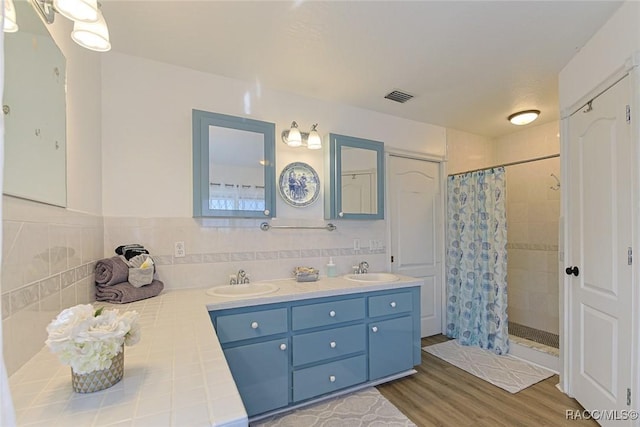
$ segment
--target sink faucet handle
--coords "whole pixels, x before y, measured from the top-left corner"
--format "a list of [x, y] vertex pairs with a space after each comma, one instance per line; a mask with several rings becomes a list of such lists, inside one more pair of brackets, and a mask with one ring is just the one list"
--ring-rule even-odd
[[354, 265], [353, 267], [352, 265], [353, 274], [359, 274], [360, 272], [360, 267], [356, 265]]
[[360, 273], [367, 273], [369, 266], [369, 265], [366, 261], [362, 261], [359, 266], [359, 269]]

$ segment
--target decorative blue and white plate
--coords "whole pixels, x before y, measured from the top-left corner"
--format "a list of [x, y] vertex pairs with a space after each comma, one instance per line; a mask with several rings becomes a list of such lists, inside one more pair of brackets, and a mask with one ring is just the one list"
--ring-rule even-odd
[[286, 166], [281, 172], [278, 183], [278, 187], [281, 195], [285, 202], [294, 207], [302, 207], [310, 205], [315, 202], [318, 197], [320, 190], [320, 181], [316, 172], [310, 165], [300, 162], [294, 162]]

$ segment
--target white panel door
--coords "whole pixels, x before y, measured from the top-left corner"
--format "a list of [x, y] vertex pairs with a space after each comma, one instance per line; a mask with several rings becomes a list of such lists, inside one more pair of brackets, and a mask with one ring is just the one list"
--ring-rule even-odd
[[[572, 394], [588, 410], [627, 410], [627, 390], [631, 385], [631, 336], [632, 272], [628, 254], [632, 239], [632, 161], [631, 128], [625, 119], [631, 91], [628, 76], [593, 100], [592, 104], [569, 118], [568, 183], [567, 225], [569, 233], [566, 263], [570, 298], [570, 325], [568, 341], [570, 346], [570, 385]], [[623, 422], [600, 419], [602, 425], [627, 425]]]
[[441, 258], [438, 250], [442, 237], [441, 200], [439, 163], [399, 157], [391, 155], [389, 161], [389, 210], [391, 229], [391, 239], [392, 271], [424, 279], [425, 283], [421, 289], [421, 333], [423, 337], [441, 333], [442, 300]]
[[354, 173], [342, 175], [342, 211], [345, 213], [374, 213], [377, 208], [377, 202], [372, 192], [372, 182], [374, 178], [371, 173]]

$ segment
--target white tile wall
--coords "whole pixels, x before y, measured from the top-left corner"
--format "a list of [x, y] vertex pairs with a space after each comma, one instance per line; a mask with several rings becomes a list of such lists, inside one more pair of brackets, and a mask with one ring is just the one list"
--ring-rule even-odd
[[554, 191], [549, 188], [557, 182], [549, 175], [553, 173], [559, 177], [560, 162], [558, 158], [507, 167], [508, 277], [509, 319], [514, 322], [538, 329], [558, 334], [559, 324], [558, 289], [558, 228], [560, 203], [559, 196], [560, 191]]
[[[165, 289], [177, 289], [214, 286], [228, 284], [230, 275], [243, 268], [253, 281], [290, 277], [294, 266], [311, 266], [320, 270], [324, 276], [329, 256], [333, 256], [339, 274], [349, 273], [353, 265], [365, 260], [369, 263], [371, 271], [382, 271], [387, 269], [386, 240], [386, 226], [384, 221], [334, 221], [338, 228], [332, 232], [324, 230], [290, 230], [274, 229], [264, 232], [258, 227], [263, 220], [251, 220], [171, 218], [127, 218], [105, 217], [104, 222], [105, 231], [104, 254], [111, 254], [117, 246], [127, 243], [140, 243], [148, 249], [156, 261], [159, 278], [165, 283]], [[353, 239], [365, 243], [371, 239], [383, 241], [382, 249], [372, 251], [363, 245], [359, 251], [353, 250]], [[273, 220], [280, 225], [325, 225], [324, 221], [310, 220]], [[174, 245], [176, 241], [185, 242], [186, 256], [179, 258], [173, 257]]]
[[9, 376], [41, 349], [46, 338], [46, 325], [64, 308], [94, 300], [93, 275], [95, 260], [102, 258], [103, 238], [103, 222], [100, 216], [83, 214], [60, 208], [3, 196], [3, 250], [1, 286], [4, 358]]
[[[339, 273], [349, 273], [351, 266], [365, 260], [369, 262], [372, 271], [386, 270], [386, 226], [384, 221], [335, 221], [339, 230], [332, 232], [321, 230], [272, 230], [265, 232], [259, 229], [260, 220], [168, 218], [106, 218], [5, 196], [3, 200], [3, 251], [1, 285], [4, 359], [10, 376], [43, 347], [46, 336], [46, 326], [63, 308], [95, 300], [93, 271], [97, 260], [111, 256], [116, 246], [126, 243], [141, 243], [154, 255], [159, 277], [168, 289], [176, 289], [224, 285], [241, 268], [246, 270], [253, 281], [290, 277], [293, 267], [303, 265], [318, 268], [324, 275], [329, 256], [333, 256]], [[357, 251], [352, 250], [354, 238], [364, 242], [374, 239], [383, 242], [382, 249], [371, 251], [364, 245]], [[323, 225], [325, 221], [309, 220], [272, 220], [273, 225]], [[172, 255], [175, 241], [185, 241], [186, 256], [178, 259]]]

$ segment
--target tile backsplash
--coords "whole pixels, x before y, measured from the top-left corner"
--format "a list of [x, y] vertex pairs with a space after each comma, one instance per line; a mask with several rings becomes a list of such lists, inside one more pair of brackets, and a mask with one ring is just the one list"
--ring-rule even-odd
[[[290, 277], [294, 266], [311, 266], [319, 269], [324, 276], [329, 257], [333, 257], [339, 274], [349, 273], [352, 266], [364, 260], [369, 263], [371, 272], [387, 269], [386, 221], [332, 221], [338, 226], [336, 231], [275, 229], [263, 232], [259, 227], [261, 220], [237, 219], [141, 218], [102, 217], [4, 196], [3, 203], [3, 252], [1, 284], [4, 359], [9, 376], [41, 349], [46, 339], [46, 325], [63, 309], [81, 303], [89, 303], [95, 300], [94, 270], [96, 261], [113, 255], [115, 247], [128, 243], [140, 243], [150, 251], [156, 261], [158, 277], [164, 282], [166, 290], [208, 287], [229, 284], [229, 276], [244, 268], [252, 281]], [[273, 219], [270, 225], [320, 226], [326, 223], [321, 220]], [[174, 257], [174, 242], [184, 242], [185, 257]], [[369, 249], [372, 239], [376, 250]], [[360, 249], [354, 249], [354, 240]]]
[[100, 216], [78, 213], [69, 210], [5, 196], [3, 200], [3, 251], [1, 285], [4, 359], [10, 375], [43, 347], [46, 336], [46, 326], [62, 309], [78, 304], [94, 301], [93, 272], [96, 260], [102, 258], [103, 244], [103, 221]]
[[[311, 266], [320, 270], [323, 276], [329, 257], [333, 257], [340, 275], [349, 273], [353, 265], [366, 260], [373, 272], [387, 269], [386, 242], [386, 225], [384, 221], [335, 221], [337, 231], [276, 229], [262, 231], [259, 227], [261, 220], [230, 219], [153, 218], [127, 218], [105, 217], [104, 254], [112, 254], [117, 246], [126, 243], [140, 243], [148, 249], [156, 261], [158, 276], [165, 284], [165, 289], [175, 289], [216, 286], [228, 284], [230, 275], [235, 274], [240, 269], [244, 269], [253, 281], [290, 277], [295, 266]], [[288, 225], [309, 226], [324, 225], [323, 221], [307, 220], [273, 220], [271, 225]], [[182, 257], [174, 257], [174, 242], [184, 242], [186, 254]], [[381, 245], [374, 250], [370, 250], [370, 240], [380, 241]], [[354, 240], [358, 241], [360, 249], [354, 250]]]

